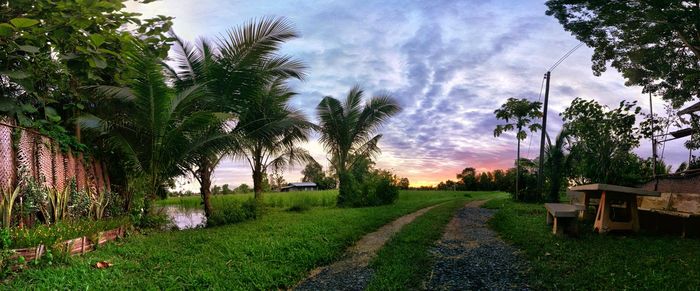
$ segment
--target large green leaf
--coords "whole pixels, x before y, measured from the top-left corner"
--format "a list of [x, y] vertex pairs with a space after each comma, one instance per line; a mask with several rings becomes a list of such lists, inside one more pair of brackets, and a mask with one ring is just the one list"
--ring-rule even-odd
[[105, 37], [99, 34], [92, 34], [91, 33], [90, 38], [93, 44], [97, 47], [101, 46], [105, 41]]
[[5, 23], [0, 23], [0, 37], [6, 37], [12, 35], [14, 31], [14, 27], [12, 25]]
[[95, 57], [93, 56], [92, 58], [88, 59], [88, 62], [91, 67], [100, 68], [98, 69], [103, 69], [107, 67], [107, 64], [105, 60], [99, 57]]
[[39, 23], [39, 21], [37, 20], [26, 18], [15, 18], [11, 20], [10, 21], [11, 24], [18, 28], [24, 28], [33, 26]]
[[38, 47], [29, 45], [20, 45], [19, 48], [20, 50], [31, 53], [37, 53], [41, 50]]
[[2, 71], [4, 72], [0, 72], [0, 74], [6, 75], [7, 76], [13, 79], [24, 79], [29, 77], [30, 75], [30, 74], [24, 71]]
[[61, 117], [53, 107], [45, 106], [47, 107], [44, 107], [45, 114], [48, 119], [53, 122], [59, 122], [61, 119]]

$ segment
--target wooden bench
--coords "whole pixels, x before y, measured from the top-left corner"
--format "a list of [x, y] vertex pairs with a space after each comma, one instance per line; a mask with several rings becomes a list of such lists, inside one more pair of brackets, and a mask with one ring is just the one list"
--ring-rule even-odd
[[[686, 237], [686, 231], [688, 220], [693, 217], [700, 217], [700, 194], [692, 193], [663, 193], [658, 197], [640, 197], [638, 202], [639, 204], [639, 210], [653, 213], [661, 215], [671, 216], [683, 219], [682, 226], [682, 237]], [[658, 228], [658, 219], [656, 227]]]
[[547, 210], [546, 221], [548, 225], [553, 225], [552, 233], [558, 235], [562, 235], [565, 231], [572, 234], [578, 234], [578, 227], [577, 218], [579, 214], [579, 209], [575, 206], [570, 204], [554, 203], [545, 203], [544, 206]]

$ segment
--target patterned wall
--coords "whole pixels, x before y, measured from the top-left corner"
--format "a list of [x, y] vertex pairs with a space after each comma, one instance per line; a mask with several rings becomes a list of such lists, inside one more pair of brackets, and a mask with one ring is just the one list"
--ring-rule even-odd
[[[36, 180], [42, 182], [45, 186], [62, 190], [69, 185], [69, 181], [75, 177], [79, 190], [90, 189], [96, 194], [106, 190], [111, 191], [106, 171], [100, 162], [92, 158], [85, 158], [82, 153], [63, 152], [56, 141], [35, 131], [15, 126], [12, 119], [2, 117], [0, 121], [0, 187], [11, 189], [16, 185], [19, 178], [19, 171], [21, 167], [25, 168], [28, 174]], [[18, 138], [17, 145], [13, 147], [13, 138]], [[19, 129], [19, 134], [15, 136], [14, 131]]]

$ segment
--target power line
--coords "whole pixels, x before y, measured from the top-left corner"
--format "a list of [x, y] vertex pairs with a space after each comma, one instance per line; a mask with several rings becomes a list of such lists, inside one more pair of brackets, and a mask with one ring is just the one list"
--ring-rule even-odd
[[584, 44], [582, 43], [580, 43], [566, 53], [549, 68], [548, 71], [552, 71], [559, 65], [574, 52]]
[[[532, 134], [531, 134], [527, 136], [529, 140], [528, 147], [526, 156], [529, 160], [530, 156], [530, 152], [532, 140]], [[543, 77], [541, 84], [540, 92], [539, 93], [538, 102], [542, 101], [541, 100], [543, 90], [544, 86], [544, 81], [545, 79]]]

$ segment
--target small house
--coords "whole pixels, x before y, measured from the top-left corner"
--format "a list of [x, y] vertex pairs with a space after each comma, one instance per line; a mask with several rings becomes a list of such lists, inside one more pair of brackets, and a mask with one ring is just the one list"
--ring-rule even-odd
[[281, 192], [300, 191], [310, 191], [317, 190], [317, 186], [315, 183], [311, 182], [297, 182], [295, 183], [289, 183], [285, 186], [280, 189]]

